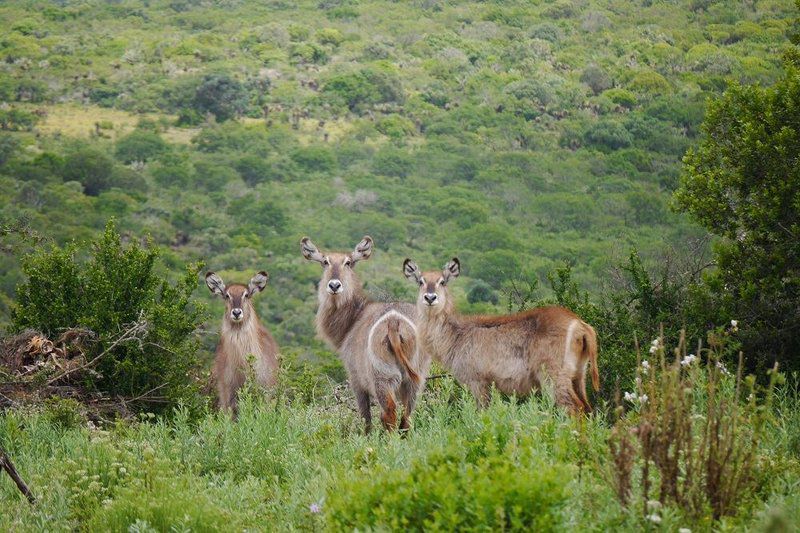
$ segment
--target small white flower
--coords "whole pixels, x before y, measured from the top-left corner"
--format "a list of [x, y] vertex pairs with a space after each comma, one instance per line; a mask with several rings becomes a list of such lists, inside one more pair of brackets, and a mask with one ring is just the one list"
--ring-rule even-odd
[[309, 511], [314, 514], [316, 514], [320, 513], [322, 509], [321, 504], [314, 502], [316, 503], [312, 503], [309, 507]]
[[641, 404], [645, 404], [648, 400], [649, 399], [648, 395], [644, 394], [642, 394], [639, 398], [639, 400]]
[[689, 354], [681, 360], [681, 365], [685, 367], [686, 367], [692, 364], [697, 358], [694, 354]]
[[655, 354], [658, 350], [658, 346], [653, 345], [653, 346], [650, 347], [649, 352], [651, 354]]
[[661, 518], [658, 514], [654, 513], [649, 515], [645, 518], [650, 521], [656, 524], [662, 523], [661, 522]]
[[720, 361], [716, 361], [716, 366], [720, 371], [723, 375], [730, 375], [730, 373], [727, 369], [725, 365]]
[[738, 320], [732, 320], [730, 321], [731, 327], [736, 328], [738, 327]]
[[679, 528], [678, 533], [692, 533], [691, 529], [687, 528]]
[[641, 366], [642, 368], [645, 372], [649, 371], [650, 367], [650, 364], [648, 360], [644, 360], [641, 362]]
[[624, 395], [624, 400], [632, 402], [636, 401], [638, 395], [634, 392], [625, 392]]
[[658, 346], [660, 343], [660, 338], [656, 338], [651, 341], [651, 346]]

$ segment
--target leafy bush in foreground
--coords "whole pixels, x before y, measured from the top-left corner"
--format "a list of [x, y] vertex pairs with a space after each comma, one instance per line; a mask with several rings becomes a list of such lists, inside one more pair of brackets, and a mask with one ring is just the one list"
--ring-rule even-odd
[[[13, 312], [13, 327], [17, 332], [30, 327], [52, 337], [69, 328], [86, 328], [92, 331], [96, 341], [86, 348], [86, 360], [98, 358], [93, 368], [98, 373], [86, 378], [88, 389], [113, 395], [155, 402], [155, 407], [170, 407], [180, 400], [195, 405], [199, 399], [190, 375], [196, 363], [197, 344], [192, 334], [203, 321], [203, 311], [188, 300], [196, 285], [199, 265], [191, 266], [175, 285], [167, 283], [156, 269], [157, 249], [142, 246], [135, 242], [124, 248], [113, 222], [109, 222], [103, 235], [86, 251], [73, 244], [62, 248], [55, 246], [32, 253], [23, 259], [23, 271], [28, 278], [17, 289], [17, 305]], [[88, 252], [89, 260], [81, 261], [81, 255]]]
[[360, 473], [351, 481], [329, 493], [329, 517], [332, 530], [347, 530], [364, 527], [379, 529], [414, 531], [474, 531], [491, 530], [514, 531], [556, 531], [562, 528], [560, 512], [567, 499], [565, 485], [568, 478], [563, 470], [548, 464], [543, 457], [533, 457], [525, 442], [511, 443], [496, 442], [493, 434], [487, 446], [480, 446], [481, 442], [468, 444], [453, 436], [447, 449], [433, 453], [405, 468], [386, 468], [380, 465]]

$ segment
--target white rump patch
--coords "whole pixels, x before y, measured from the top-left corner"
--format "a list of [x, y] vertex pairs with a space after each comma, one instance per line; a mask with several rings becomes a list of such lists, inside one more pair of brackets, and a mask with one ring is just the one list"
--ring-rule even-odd
[[574, 332], [579, 324], [579, 320], [573, 319], [568, 327], [565, 339], [565, 346], [563, 362], [563, 368], [566, 369], [570, 376], [574, 376], [577, 372], [579, 363], [578, 354], [575, 353], [572, 347]]
[[398, 372], [398, 369], [394, 366], [389, 367], [381, 359], [377, 357], [373, 351], [373, 339], [375, 331], [379, 325], [390, 318], [397, 318], [406, 322], [411, 328], [415, 336], [417, 336], [417, 327], [408, 317], [393, 309], [387, 312], [378, 319], [369, 330], [367, 342], [367, 351], [374, 369], [383, 373], [390, 374]]

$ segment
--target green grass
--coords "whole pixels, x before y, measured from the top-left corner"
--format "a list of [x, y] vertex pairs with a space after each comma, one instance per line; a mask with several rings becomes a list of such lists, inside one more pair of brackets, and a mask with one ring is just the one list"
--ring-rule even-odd
[[[449, 379], [432, 382], [417, 412], [412, 432], [405, 439], [378, 431], [366, 437], [350, 404], [335, 401], [332, 396], [309, 405], [273, 399], [268, 401], [245, 399], [238, 424], [212, 413], [192, 422], [180, 413], [170, 421], [144, 418], [141, 422], [120, 422], [101, 429], [63, 426], [72, 418], [46, 412], [8, 411], [0, 418], [0, 439], [40, 500], [33, 508], [21, 497], [7, 477], [0, 478], [0, 531], [109, 530], [113, 531], [310, 530], [338, 530], [372, 526], [380, 530], [446, 530], [461, 520], [460, 528], [469, 530], [479, 519], [495, 528], [516, 529], [512, 517], [531, 512], [539, 530], [675, 530], [686, 526], [694, 531], [711, 530], [712, 523], [691, 521], [679, 508], [660, 509], [661, 525], [645, 521], [638, 502], [627, 510], [618, 504], [612, 487], [606, 441], [610, 431], [602, 416], [582, 421], [569, 418], [541, 397], [520, 403], [495, 398], [483, 412]], [[798, 518], [798, 402], [785, 397], [777, 403], [781, 415], [759, 452], [779, 463], [782, 471], [761, 494], [751, 496], [741, 514], [713, 525], [714, 530], [759, 530], [790, 531]]]

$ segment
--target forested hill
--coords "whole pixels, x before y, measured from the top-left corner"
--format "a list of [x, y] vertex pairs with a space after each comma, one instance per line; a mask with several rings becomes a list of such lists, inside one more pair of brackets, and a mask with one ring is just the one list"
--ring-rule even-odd
[[668, 208], [684, 152], [695, 141], [707, 97], [721, 93], [731, 82], [770, 84], [780, 74], [781, 56], [796, 9], [791, 1], [581, 0], [490, 2], [316, 0], [312, 1], [18, 1], [2, 2], [0, 52], [0, 216], [4, 227], [13, 226], [0, 259], [0, 309], [6, 320], [20, 272], [18, 252], [31, 244], [19, 241], [17, 228], [59, 243], [93, 237], [113, 215], [122, 231], [136, 238], [148, 232], [164, 250], [165, 266], [175, 272], [185, 260], [203, 260], [211, 268], [245, 281], [254, 270], [268, 269], [272, 282], [258, 305], [282, 344], [304, 343], [313, 336], [313, 284], [319, 270], [301, 261], [298, 240], [308, 234], [322, 247], [351, 247], [367, 232], [375, 238], [377, 254], [359, 268], [375, 294], [411, 295], [399, 267], [407, 255], [429, 268], [459, 254], [467, 279], [457, 290], [471, 292], [471, 302], [493, 301], [507, 280], [530, 274], [541, 278], [567, 260], [584, 286], [597, 289], [611, 263], [635, 247], [653, 258], [676, 242], [679, 248], [704, 233]]

